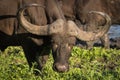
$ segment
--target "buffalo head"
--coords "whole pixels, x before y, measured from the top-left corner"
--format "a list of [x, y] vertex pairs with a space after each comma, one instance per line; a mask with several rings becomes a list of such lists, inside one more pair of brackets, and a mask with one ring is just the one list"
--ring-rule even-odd
[[52, 23], [51, 24], [47, 24], [43, 26], [41, 26], [35, 25], [27, 21], [23, 14], [25, 9], [29, 7], [30, 6], [34, 6], [39, 7], [39, 5], [37, 4], [31, 4], [29, 5], [28, 5], [20, 9], [18, 15], [18, 21], [20, 22], [21, 26], [22, 26], [29, 32], [36, 35], [43, 36], [50, 36], [51, 38], [52, 47], [50, 48], [52, 48], [52, 52], [54, 60], [53, 69], [59, 72], [64, 72], [68, 70], [69, 69], [69, 65], [68, 62], [73, 45], [74, 46], [76, 39], [76, 38], [84, 41], [89, 41], [97, 39], [103, 35], [104, 35], [104, 34], [109, 28], [105, 26], [110, 26], [111, 21], [108, 15], [104, 13], [100, 12], [93, 11], [89, 13], [93, 13], [101, 15], [106, 20], [106, 24], [104, 26], [102, 30], [102, 32], [95, 33], [91, 32], [87, 32], [82, 30], [78, 28], [76, 24], [72, 21], [71, 20], [67, 21], [62, 19], [58, 19]]

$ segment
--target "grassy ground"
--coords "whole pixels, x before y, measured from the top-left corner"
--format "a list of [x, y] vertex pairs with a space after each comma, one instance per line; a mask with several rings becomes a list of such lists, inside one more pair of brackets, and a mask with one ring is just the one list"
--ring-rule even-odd
[[77, 47], [74, 47], [72, 52], [72, 56], [70, 58], [70, 69], [68, 72], [62, 73], [58, 73], [52, 70], [52, 66], [53, 60], [52, 56], [50, 54], [50, 57], [42, 71], [40, 71], [40, 76], [35, 76], [33, 73], [34, 67], [34, 65], [32, 69], [29, 69], [29, 67], [25, 58], [24, 53], [21, 47], [8, 47], [4, 52], [0, 52], [0, 80], [120, 80], [120, 50], [112, 49], [106, 50], [108, 49], [100, 48], [101, 47], [96, 48], [96, 47], [89, 51], [90, 50], [81, 49]]

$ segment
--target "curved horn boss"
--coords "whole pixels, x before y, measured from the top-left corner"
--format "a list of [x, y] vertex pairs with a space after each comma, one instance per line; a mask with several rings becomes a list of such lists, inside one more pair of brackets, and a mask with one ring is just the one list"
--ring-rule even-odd
[[[49, 24], [42, 26], [35, 25], [27, 21], [23, 14], [24, 14], [25, 9], [27, 9], [29, 7], [41, 7], [40, 5], [36, 4], [30, 4], [26, 6], [25, 6], [19, 10], [18, 15], [18, 19], [21, 25], [29, 32], [33, 34], [40, 35], [50, 35], [60, 33], [58, 34], [65, 32], [66, 32], [66, 30], [64, 28], [65, 24], [66, 26], [65, 22], [66, 22], [64, 19], [58, 19], [51, 24]], [[94, 11], [89, 12], [91, 13], [98, 14], [102, 16], [106, 21], [105, 25], [101, 26], [103, 27], [102, 29], [103, 31], [97, 33], [93, 33], [91, 30], [91, 32], [87, 32], [82, 30], [78, 28], [76, 24], [72, 21], [71, 20], [67, 21], [67, 25], [66, 28], [67, 26], [67, 34], [73, 36], [74, 36], [79, 39], [85, 41], [90, 41], [95, 40], [104, 35], [104, 33], [106, 33], [109, 29], [111, 22], [111, 21], [110, 17], [106, 14], [102, 12]]]

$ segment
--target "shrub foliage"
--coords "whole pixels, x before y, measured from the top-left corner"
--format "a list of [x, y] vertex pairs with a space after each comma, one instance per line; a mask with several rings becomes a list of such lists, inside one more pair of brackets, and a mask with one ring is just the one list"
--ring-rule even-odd
[[53, 59], [51, 54], [50, 53], [50, 57], [42, 71], [39, 71], [40, 75], [39, 76], [35, 76], [33, 73], [34, 69], [34, 65], [33, 68], [29, 69], [29, 67], [27, 63], [26, 59], [24, 55], [24, 53], [21, 47], [15, 47], [9, 46], [4, 52], [0, 51], [0, 80], [120, 80], [120, 50], [112, 49], [106, 49], [99, 47], [95, 47], [91, 50], [81, 49], [77, 47], [75, 47], [73, 48], [69, 62], [70, 62], [70, 69], [68, 72], [62, 73], [58, 73], [52, 70]]

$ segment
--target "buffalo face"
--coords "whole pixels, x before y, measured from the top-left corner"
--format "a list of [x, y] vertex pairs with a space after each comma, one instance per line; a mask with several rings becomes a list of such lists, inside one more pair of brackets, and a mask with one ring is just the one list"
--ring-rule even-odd
[[56, 71], [60, 72], [64, 72], [69, 70], [69, 63], [68, 62], [72, 48], [75, 43], [76, 39], [75, 41], [75, 37], [71, 37], [63, 34], [64, 35], [54, 35], [52, 38], [52, 52], [54, 60], [53, 69]]

